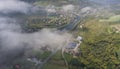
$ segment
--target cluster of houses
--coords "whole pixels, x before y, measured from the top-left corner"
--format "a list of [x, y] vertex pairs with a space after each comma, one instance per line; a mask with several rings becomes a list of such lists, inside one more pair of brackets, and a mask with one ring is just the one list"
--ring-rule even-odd
[[70, 43], [65, 47], [64, 52], [70, 54], [74, 56], [79, 56], [80, 54], [79, 47], [82, 41], [82, 37], [80, 36], [79, 35], [76, 39], [76, 41]]

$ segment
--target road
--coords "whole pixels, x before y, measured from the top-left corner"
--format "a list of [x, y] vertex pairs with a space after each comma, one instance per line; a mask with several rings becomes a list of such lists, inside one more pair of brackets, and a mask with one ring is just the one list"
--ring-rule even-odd
[[68, 65], [68, 63], [64, 55], [64, 51], [65, 47], [63, 47], [62, 50], [62, 56], [66, 65], [67, 67]]
[[[62, 30], [60, 31], [65, 30], [70, 31], [74, 29], [80, 22], [80, 16], [76, 15], [76, 16], [75, 20], [74, 20], [67, 25], [63, 27], [62, 27], [58, 30]], [[55, 55], [60, 48], [59, 47], [53, 52], [52, 52], [50, 56], [45, 60], [44, 59], [44, 63], [43, 61], [42, 63], [37, 65], [36, 68], [37, 69], [42, 69], [44, 64], [46, 64], [52, 57], [53, 56]], [[68, 65], [67, 61], [64, 56], [64, 49], [62, 52], [62, 55], [65, 61], [66, 65]]]
[[[66, 44], [62, 49], [62, 56], [66, 65], [67, 67], [68, 65], [68, 64], [67, 60], [64, 55]], [[79, 42], [76, 47], [78, 50], [78, 48], [82, 42], [83, 41], [79, 41]]]
[[80, 16], [76, 15], [75, 14], [76, 18], [68, 24], [64, 26], [59, 28], [61, 30], [65, 30], [70, 31], [74, 29], [80, 22], [81, 19]]
[[43, 61], [42, 63], [37, 65], [36, 68], [37, 69], [42, 69], [44, 64], [45, 64], [50, 60], [52, 56], [54, 56], [61, 47], [58, 47], [55, 51], [51, 53], [49, 57], [45, 60], [44, 59], [44, 63]]

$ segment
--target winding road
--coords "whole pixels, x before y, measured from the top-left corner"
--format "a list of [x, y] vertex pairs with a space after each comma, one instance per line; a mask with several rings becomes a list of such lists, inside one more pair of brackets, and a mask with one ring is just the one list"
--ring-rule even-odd
[[77, 15], [73, 14], [77, 17], [75, 19], [68, 24], [62, 27], [58, 28], [60, 30], [64, 30], [71, 31], [72, 30], [80, 23], [81, 19], [79, 15]]
[[[80, 16], [79, 16], [75, 14], [74, 14], [76, 17], [74, 20], [67, 25], [63, 27], [62, 27], [58, 29], [62, 31], [65, 30], [70, 31], [74, 29], [80, 22]], [[40, 64], [39, 63], [36, 67], [36, 69], [42, 69], [45, 63], [46, 64], [52, 57], [53, 56], [54, 56], [60, 48], [59, 46], [54, 52], [52, 52], [50, 56]], [[62, 55], [66, 65], [68, 65], [67, 61], [64, 56], [64, 50], [63, 48], [62, 50]], [[62, 47], [64, 48], [64, 46]]]

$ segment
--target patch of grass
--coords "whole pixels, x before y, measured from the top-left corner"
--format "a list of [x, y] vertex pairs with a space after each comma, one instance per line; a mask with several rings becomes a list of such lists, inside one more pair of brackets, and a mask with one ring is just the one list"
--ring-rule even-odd
[[58, 65], [59, 64], [50, 63], [46, 63], [48, 64], [44, 64], [46, 65], [42, 68], [45, 69], [69, 69], [67, 67]]
[[43, 69], [68, 69], [65, 65], [64, 61], [61, 55], [61, 51], [58, 51], [51, 59], [51, 61], [50, 59], [48, 63], [44, 65]]
[[43, 60], [47, 58], [51, 53], [50, 51], [46, 51], [42, 53], [37, 53], [36, 56], [38, 59], [42, 59]]
[[15, 64], [20, 65], [20, 69], [34, 69], [35, 68], [35, 64], [26, 60], [25, 58], [20, 58], [13, 60], [13, 62], [11, 64], [10, 68], [8, 69], [14, 69], [14, 66], [17, 65]]
[[[64, 4], [68, 4], [71, 3], [67, 0], [38, 0], [40, 1], [36, 1], [34, 4], [34, 5], [41, 6], [46, 6], [51, 5], [60, 6]], [[71, 1], [74, 2], [76, 1]]]
[[117, 16], [112, 16], [108, 19], [102, 19], [98, 21], [100, 22], [120, 22], [120, 15], [115, 15]]
[[39, 2], [35, 2], [34, 5], [41, 6], [45, 6], [49, 5], [49, 0], [48, 2], [46, 1], [37, 1]]

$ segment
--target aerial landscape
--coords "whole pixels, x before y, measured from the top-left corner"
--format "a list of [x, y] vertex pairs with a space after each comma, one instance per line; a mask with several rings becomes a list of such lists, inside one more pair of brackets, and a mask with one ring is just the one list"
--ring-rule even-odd
[[0, 69], [120, 69], [120, 0], [0, 0]]

